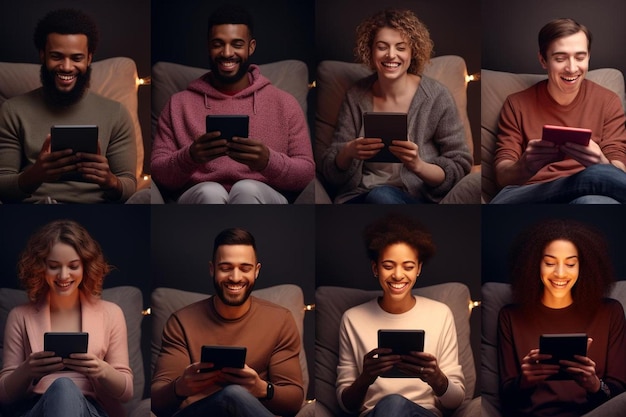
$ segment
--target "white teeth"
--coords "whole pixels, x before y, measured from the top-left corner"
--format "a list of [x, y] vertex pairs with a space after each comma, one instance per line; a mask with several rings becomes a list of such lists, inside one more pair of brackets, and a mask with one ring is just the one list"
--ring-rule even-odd
[[405, 283], [390, 283], [390, 286], [395, 289], [400, 289], [404, 288], [407, 284]]
[[568, 281], [551, 281], [552, 285], [558, 287], [565, 287], [568, 283]]
[[244, 286], [243, 284], [227, 284], [226, 286], [229, 290], [233, 290], [234, 291], [239, 290], [245, 287]]
[[61, 79], [62, 80], [66, 81], [70, 81], [77, 77], [75, 76], [77, 75], [65, 75], [57, 73], [57, 77]]
[[57, 282], [57, 285], [62, 288], [66, 288], [70, 286], [72, 282], [73, 281], [70, 281], [66, 282]]
[[382, 65], [386, 67], [392, 68], [396, 68], [400, 66], [400, 63], [391, 63], [383, 62]]

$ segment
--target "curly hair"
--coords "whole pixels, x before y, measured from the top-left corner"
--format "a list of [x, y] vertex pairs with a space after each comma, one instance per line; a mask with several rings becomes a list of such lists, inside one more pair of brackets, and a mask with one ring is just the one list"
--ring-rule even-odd
[[240, 6], [236, 5], [226, 4], [217, 9], [208, 19], [208, 36], [210, 39], [213, 26], [225, 24], [242, 24], [248, 27], [250, 38], [254, 38], [254, 26], [252, 16], [247, 10]]
[[416, 16], [411, 10], [386, 9], [377, 13], [360, 23], [356, 30], [356, 40], [355, 54], [358, 61], [366, 65], [372, 69], [375, 69], [372, 61], [372, 52], [374, 39], [379, 30], [385, 27], [391, 28], [399, 31], [408, 42], [411, 50], [411, 62], [407, 73], [418, 75], [422, 73], [425, 65], [429, 62], [433, 52], [433, 43], [431, 39], [427, 28]]
[[33, 38], [35, 46], [39, 52], [44, 50], [47, 42], [47, 38], [50, 33], [69, 34], [83, 34], [87, 36], [88, 42], [88, 52], [93, 54], [98, 46], [99, 38], [99, 32], [96, 23], [90, 16], [79, 10], [73, 9], [59, 9], [47, 13], [38, 23], [35, 29]]
[[89, 234], [83, 226], [71, 220], [57, 220], [45, 225], [30, 237], [25, 248], [20, 255], [18, 266], [18, 275], [22, 285], [27, 292], [29, 299], [33, 302], [39, 302], [46, 296], [49, 290], [45, 277], [46, 271], [46, 260], [54, 244], [63, 243], [72, 246], [79, 256], [83, 265], [83, 278], [79, 288], [86, 294], [99, 297], [102, 291], [104, 277], [109, 273], [111, 267], [105, 260], [100, 246]]
[[398, 243], [404, 243], [416, 250], [420, 262], [426, 263], [435, 254], [435, 246], [432, 240], [432, 236], [425, 227], [417, 221], [405, 216], [398, 214], [392, 213], [375, 221], [366, 227], [363, 235], [366, 247], [368, 258], [373, 262], [378, 263], [381, 252], [391, 245]]
[[540, 222], [522, 232], [513, 242], [509, 259], [514, 301], [519, 304], [525, 309], [531, 309], [541, 304], [544, 286], [540, 278], [540, 267], [545, 248], [552, 242], [556, 240], [563, 240], [571, 242], [577, 248], [579, 263], [579, 274], [578, 279], [572, 290], [572, 296], [576, 308], [584, 312], [592, 312], [599, 306], [603, 299], [609, 292], [615, 281], [612, 264], [609, 255], [607, 242], [602, 233], [590, 226], [571, 219], [548, 219]]

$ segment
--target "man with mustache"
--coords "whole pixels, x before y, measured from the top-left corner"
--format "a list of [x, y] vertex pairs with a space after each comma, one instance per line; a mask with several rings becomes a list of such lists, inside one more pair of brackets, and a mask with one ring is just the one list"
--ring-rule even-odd
[[[268, 79], [261, 75], [258, 65], [250, 65], [249, 60], [256, 48], [251, 17], [245, 10], [228, 4], [214, 12], [208, 20], [208, 46], [211, 71], [189, 84], [188, 89], [172, 96], [160, 116], [152, 150], [151, 168], [154, 180], [177, 199], [179, 203], [214, 204], [256, 203], [273, 204], [286, 204], [314, 178], [314, 165], [308, 129], [303, 113], [295, 98], [271, 85]], [[220, 136], [220, 131], [206, 132], [206, 115], [249, 115], [249, 138], [234, 137], [230, 142]]]
[[[624, 109], [618, 96], [611, 91], [585, 79], [590, 59], [591, 33], [586, 27], [571, 19], [556, 19], [545, 25], [539, 33], [539, 61], [548, 74], [548, 79], [540, 82], [528, 89], [508, 97], [501, 112], [496, 154], [494, 164], [499, 185], [504, 187], [491, 203], [559, 203], [582, 204], [613, 204], [626, 202], [626, 137]], [[571, 142], [560, 145], [542, 139], [542, 129], [545, 124], [591, 129], [592, 135], [587, 146]]]
[[[214, 242], [212, 261], [208, 264], [213, 278], [216, 295], [190, 305], [172, 314], [164, 327], [161, 348], [152, 381], [152, 409], [158, 416], [167, 416], [177, 412], [176, 417], [214, 416], [227, 417], [272, 417], [276, 415], [293, 415], [299, 410], [304, 398], [302, 375], [298, 357], [300, 350], [300, 338], [290, 310], [250, 295], [260, 270], [254, 237], [245, 229], [233, 228], [224, 230], [217, 235]], [[248, 349], [244, 368], [227, 368], [212, 370], [213, 364], [200, 362], [202, 345], [243, 346]]]
[[[40, 56], [42, 87], [6, 101], [0, 109], [0, 200], [7, 202], [39, 202], [88, 203], [123, 202], [136, 190], [135, 170], [136, 150], [132, 122], [129, 114], [122, 104], [88, 91], [92, 60], [99, 41], [98, 29], [92, 18], [80, 11], [71, 9], [60, 9], [48, 13], [36, 26], [34, 40]], [[50, 128], [54, 125], [98, 125], [98, 150], [97, 154], [81, 152], [73, 153], [71, 149], [51, 150]]]

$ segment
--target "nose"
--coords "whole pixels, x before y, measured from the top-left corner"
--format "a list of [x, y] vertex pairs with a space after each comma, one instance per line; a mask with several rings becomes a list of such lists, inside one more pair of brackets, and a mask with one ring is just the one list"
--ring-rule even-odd
[[60, 67], [61, 70], [64, 71], [68, 72], [72, 70], [72, 67], [70, 58], [69, 57], [62, 60]]
[[555, 265], [555, 270], [554, 272], [555, 276], [560, 277], [564, 276], [565, 268], [563, 264], [559, 263]]
[[60, 271], [60, 278], [65, 279], [69, 278], [70, 276], [70, 272], [69, 268], [65, 267], [62, 267]]
[[570, 57], [567, 62], [567, 66], [566, 70], [571, 73], [575, 73], [577, 70], [578, 65], [576, 60], [575, 57]]
[[233, 54], [233, 49], [231, 45], [230, 44], [226, 44], [223, 49], [222, 51], [222, 55], [225, 57], [231, 57]]

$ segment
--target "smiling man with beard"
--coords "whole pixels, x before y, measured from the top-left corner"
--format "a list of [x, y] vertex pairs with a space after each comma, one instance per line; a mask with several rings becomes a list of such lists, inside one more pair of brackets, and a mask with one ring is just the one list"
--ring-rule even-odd
[[[152, 409], [158, 416], [167, 416], [177, 412], [176, 417], [214, 416], [225, 417], [271, 417], [275, 415], [293, 415], [299, 410], [304, 398], [302, 375], [298, 357], [300, 350], [300, 338], [290, 310], [250, 295], [262, 265], [257, 261], [255, 238], [245, 229], [233, 228], [221, 231], [214, 240], [212, 261], [208, 264], [214, 281], [216, 295], [188, 306], [172, 314], [164, 327], [161, 348], [152, 381]], [[248, 349], [244, 369], [226, 368], [211, 371], [212, 364], [200, 362], [202, 345], [244, 346]]]
[[[36, 25], [34, 41], [40, 55], [42, 87], [6, 101], [0, 108], [0, 200], [8, 202], [33, 202], [96, 203], [125, 201], [136, 189], [135, 171], [136, 150], [131, 117], [122, 104], [88, 91], [93, 55], [99, 40], [98, 30], [94, 21], [80, 10], [60, 9], [49, 13]], [[98, 153], [73, 153], [71, 149], [51, 151], [50, 128], [54, 125], [98, 125]], [[73, 173], [71, 178], [63, 174]]]
[[[259, 203], [285, 204], [313, 179], [315, 171], [308, 128], [301, 108], [293, 96], [271, 85], [269, 80], [261, 75], [258, 65], [250, 65], [249, 60], [256, 48], [251, 17], [245, 10], [235, 6], [224, 6], [211, 15], [208, 26], [208, 46], [211, 71], [200, 78], [191, 82], [186, 90], [173, 95], [160, 115], [152, 151], [151, 169], [155, 182], [175, 196], [180, 203], [213, 204]], [[247, 115], [249, 119], [249, 138], [234, 137], [232, 142], [220, 137], [220, 131], [206, 132], [206, 115]]]

